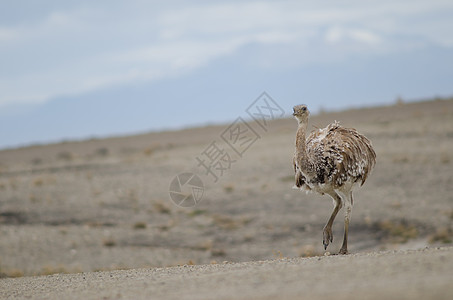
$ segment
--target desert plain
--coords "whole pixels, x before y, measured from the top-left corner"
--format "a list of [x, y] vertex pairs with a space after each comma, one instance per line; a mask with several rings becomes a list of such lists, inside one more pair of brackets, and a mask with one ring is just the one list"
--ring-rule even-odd
[[[356, 289], [373, 299], [373, 295], [407, 299], [433, 297], [451, 299], [453, 219], [453, 98], [407, 103], [399, 102], [394, 105], [321, 113], [310, 117], [310, 129], [321, 128], [335, 120], [364, 134], [371, 140], [377, 154], [377, 165], [364, 186], [356, 191], [350, 227], [348, 256], [333, 255], [340, 250], [343, 232], [342, 212], [338, 216], [333, 227], [334, 239], [326, 252], [322, 244], [322, 230], [333, 208], [331, 198], [292, 189], [294, 178], [292, 166], [296, 120], [289, 118], [269, 120], [264, 127], [250, 119], [249, 126], [256, 135], [250, 146], [238, 155], [224, 139], [233, 123], [129, 136], [63, 142], [49, 145], [37, 145], [0, 151], [0, 275], [0, 298], [28, 297], [39, 299], [57, 299], [72, 292], [72, 298], [150, 298], [153, 294], [158, 298], [237, 298], [252, 299], [299, 298], [316, 299], [335, 295], [333, 288], [340, 289], [336, 299], [345, 299]], [[197, 203], [186, 202], [181, 208], [170, 199], [171, 182], [182, 173], [196, 174], [203, 183]], [[231, 154], [226, 169], [214, 169], [217, 178], [199, 162], [213, 148], [213, 144]], [[360, 272], [369, 280], [377, 279], [375, 287], [360, 283]], [[418, 289], [403, 289], [404, 285], [419, 280]], [[296, 278], [312, 277], [312, 283], [298, 284]], [[343, 271], [353, 280], [341, 285]], [[186, 185], [180, 192], [184, 195], [194, 191]], [[91, 278], [91, 285], [82, 285], [82, 279]], [[144, 281], [146, 287], [136, 294]], [[374, 293], [367, 295], [365, 287]], [[53, 290], [58, 283], [64, 285]]]

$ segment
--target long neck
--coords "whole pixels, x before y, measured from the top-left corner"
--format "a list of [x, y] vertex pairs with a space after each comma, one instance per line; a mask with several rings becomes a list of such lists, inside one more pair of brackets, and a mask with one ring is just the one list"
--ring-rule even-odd
[[306, 138], [307, 122], [300, 122], [296, 133], [296, 152], [295, 154], [300, 170], [306, 174], [311, 174], [313, 171], [313, 165], [311, 162], [310, 158], [308, 156], [306, 148]]
[[298, 124], [298, 128], [296, 134], [296, 148], [299, 154], [301, 154], [305, 156], [306, 152], [306, 145], [305, 141], [306, 139], [306, 135], [307, 123], [305, 122], [301, 122]]

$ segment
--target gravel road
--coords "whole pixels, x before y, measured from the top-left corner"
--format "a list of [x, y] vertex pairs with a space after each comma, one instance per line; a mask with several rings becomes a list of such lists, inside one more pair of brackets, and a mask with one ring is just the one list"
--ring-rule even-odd
[[453, 299], [453, 247], [446, 248], [428, 248], [421, 250], [373, 252], [341, 256], [336, 255], [305, 258], [297, 258], [238, 263], [227, 263], [191, 266], [187, 265], [175, 267], [72, 274], [58, 274], [46, 276], [0, 279], [0, 299], [7, 299], [234, 299], [405, 299]]

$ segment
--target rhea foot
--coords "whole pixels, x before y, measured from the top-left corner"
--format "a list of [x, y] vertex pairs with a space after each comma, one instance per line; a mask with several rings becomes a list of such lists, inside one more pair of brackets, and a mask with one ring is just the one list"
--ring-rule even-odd
[[348, 250], [346, 249], [348, 248], [344, 248], [342, 247], [339, 252], [339, 254], [344, 255], [349, 254]]
[[326, 251], [328, 245], [333, 242], [333, 235], [332, 230], [330, 226], [325, 226], [323, 230], [323, 244]]

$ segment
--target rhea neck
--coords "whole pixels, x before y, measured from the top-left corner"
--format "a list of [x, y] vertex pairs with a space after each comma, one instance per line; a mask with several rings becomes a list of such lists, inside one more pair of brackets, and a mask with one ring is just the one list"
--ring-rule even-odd
[[298, 122], [298, 128], [296, 134], [296, 149], [298, 149], [300, 151], [305, 152], [305, 148], [306, 146], [305, 141], [306, 137], [306, 133], [308, 122], [307, 118], [296, 118]]

